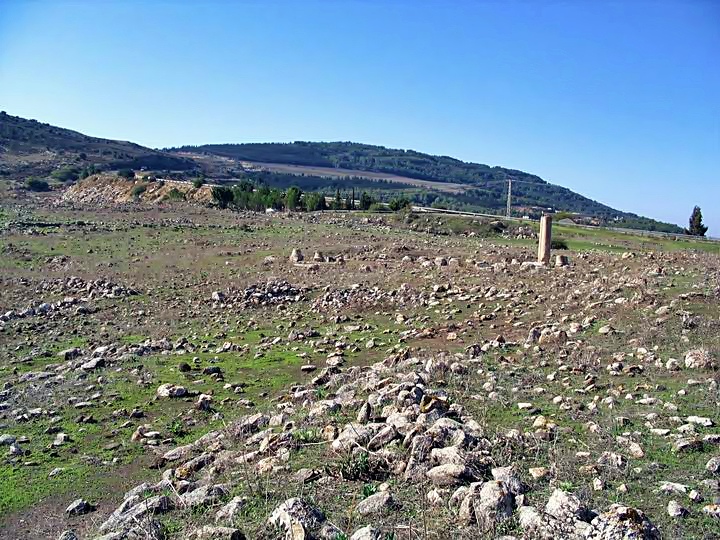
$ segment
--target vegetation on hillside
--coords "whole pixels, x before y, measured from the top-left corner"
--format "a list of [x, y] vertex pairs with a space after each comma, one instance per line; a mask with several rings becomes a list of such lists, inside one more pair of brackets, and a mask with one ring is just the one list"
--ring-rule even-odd
[[84, 169], [111, 170], [128, 167], [139, 168], [144, 167], [157, 170], [187, 170], [196, 168], [196, 164], [191, 160], [141, 146], [135, 143], [92, 137], [78, 132], [29, 119], [10, 115], [3, 111], [0, 115], [0, 174], [11, 177], [20, 178], [32, 175], [48, 175], [59, 169], [60, 181], [70, 181], [78, 179]]
[[[332, 202], [328, 203], [328, 197], [322, 192], [305, 192], [297, 186], [291, 186], [285, 191], [262, 184], [258, 185], [246, 180], [232, 186], [217, 186], [212, 189], [213, 202], [222, 208], [228, 208], [236, 210], [246, 210], [256, 212], [263, 212], [268, 209], [298, 211], [320, 211], [328, 209], [339, 210], [353, 210], [359, 208], [353, 195], [342, 196], [338, 188]], [[365, 191], [360, 196], [359, 209], [366, 210], [375, 204], [376, 200]], [[409, 203], [408, 199], [392, 200], [390, 206], [393, 211], [406, 207]]]
[[[462, 210], [487, 211], [497, 213], [505, 208], [509, 179], [513, 182], [512, 190], [513, 206], [522, 209], [522, 214], [535, 215], [546, 209], [560, 210], [598, 217], [606, 221], [618, 220], [616, 226], [679, 233], [683, 230], [675, 225], [661, 222], [617, 210], [585, 197], [566, 188], [549, 183], [537, 176], [518, 170], [466, 162], [446, 156], [436, 156], [409, 150], [390, 149], [385, 147], [348, 142], [296, 142], [290, 143], [213, 144], [198, 146], [185, 146], [169, 150], [211, 154], [237, 160], [332, 168], [392, 174], [422, 180], [469, 185], [467, 191], [452, 194], [417, 190], [412, 200], [417, 204]], [[295, 183], [305, 189], [328, 189], [340, 184], [346, 187], [377, 190], [391, 190], [406, 189], [410, 186], [375, 179], [352, 177], [340, 179], [311, 175], [298, 175], [264, 171], [250, 174], [257, 180], [282, 188]], [[419, 200], [420, 192], [424, 200]]]

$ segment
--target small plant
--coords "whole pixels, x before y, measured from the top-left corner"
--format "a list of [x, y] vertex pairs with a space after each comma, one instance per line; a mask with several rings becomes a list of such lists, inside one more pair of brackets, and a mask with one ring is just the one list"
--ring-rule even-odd
[[188, 432], [184, 425], [182, 421], [178, 419], [175, 419], [167, 425], [167, 430], [171, 433], [177, 437], [182, 437], [188, 434]]
[[573, 483], [570, 481], [561, 481], [563, 482], [559, 482], [558, 487], [563, 490], [568, 492], [572, 492], [575, 488]]
[[302, 444], [307, 444], [316, 442], [320, 440], [320, 437], [316, 429], [299, 429], [292, 433], [293, 438], [298, 442]]
[[379, 491], [378, 490], [377, 486], [373, 484], [364, 484], [362, 490], [362, 494], [364, 498], [370, 497], [370, 496], [375, 494]]
[[346, 480], [356, 480], [361, 478], [367, 476], [370, 470], [369, 456], [367, 452], [361, 452], [359, 453], [350, 455], [339, 463], [340, 468], [339, 472], [341, 477]]

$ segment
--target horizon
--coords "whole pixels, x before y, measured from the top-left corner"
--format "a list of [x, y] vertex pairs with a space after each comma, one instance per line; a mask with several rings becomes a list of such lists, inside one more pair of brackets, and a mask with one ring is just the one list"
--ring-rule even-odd
[[710, 2], [638, 2], [597, 5], [540, 3], [473, 3], [347, 2], [209, 3], [200, 5], [169, 2], [147, 5], [134, 1], [102, 3], [10, 1], [0, 19], [0, 79], [14, 82], [0, 86], [0, 107], [9, 113], [98, 137], [129, 141], [154, 148], [226, 143], [347, 141], [409, 150], [524, 171], [619, 210], [685, 226], [694, 205], [700, 206], [710, 236], [720, 236], [720, 182], [712, 180], [720, 165], [720, 24], [720, 7]]

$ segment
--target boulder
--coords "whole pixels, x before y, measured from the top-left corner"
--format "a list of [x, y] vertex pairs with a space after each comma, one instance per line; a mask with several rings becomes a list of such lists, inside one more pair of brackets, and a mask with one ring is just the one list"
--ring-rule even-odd
[[156, 394], [159, 397], [169, 397], [173, 398], [182, 397], [187, 394], [187, 390], [182, 386], [166, 383], [158, 387]]
[[369, 525], [357, 530], [353, 534], [350, 538], [350, 540], [382, 540], [384, 537], [381, 531]]
[[227, 527], [206, 525], [190, 533], [189, 538], [195, 540], [245, 540], [245, 535], [238, 529]]
[[391, 494], [387, 491], [382, 491], [371, 495], [359, 503], [356, 508], [357, 513], [363, 516], [379, 513], [395, 506], [395, 502]]
[[710, 352], [704, 349], [697, 349], [687, 352], [684, 359], [685, 367], [691, 369], [714, 369], [718, 367], [715, 359], [711, 356]]
[[66, 509], [66, 513], [70, 515], [80, 515], [88, 513], [96, 509], [95, 507], [82, 498], [74, 500]]
[[331, 539], [342, 533], [334, 526], [326, 521], [326, 517], [321, 511], [300, 498], [292, 498], [285, 501], [275, 508], [268, 520], [269, 524], [283, 530], [285, 540], [310, 540], [314, 538], [323, 539]]

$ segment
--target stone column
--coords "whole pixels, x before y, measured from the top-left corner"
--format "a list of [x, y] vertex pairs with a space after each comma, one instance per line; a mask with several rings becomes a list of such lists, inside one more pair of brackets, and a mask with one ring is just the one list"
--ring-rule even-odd
[[551, 241], [552, 217], [549, 215], [542, 215], [540, 222], [539, 240], [538, 251], [538, 262], [548, 266], [550, 261]]

